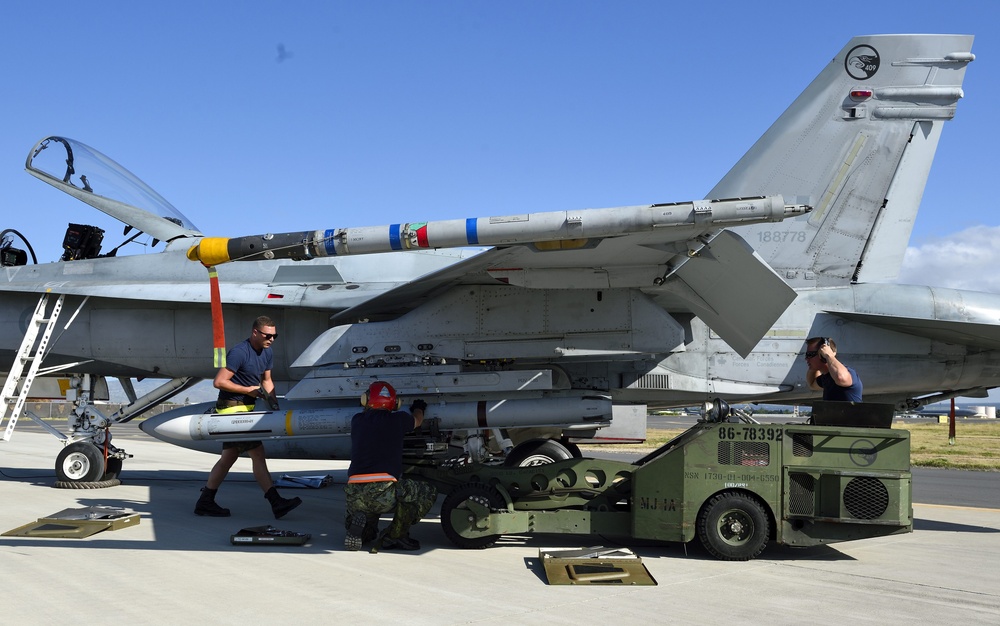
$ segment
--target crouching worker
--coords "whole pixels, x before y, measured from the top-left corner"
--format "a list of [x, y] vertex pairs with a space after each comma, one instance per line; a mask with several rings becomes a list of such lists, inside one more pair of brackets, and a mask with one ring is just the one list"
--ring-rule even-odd
[[[388, 383], [379, 381], [371, 384], [361, 399], [364, 410], [353, 416], [351, 426], [352, 441], [348, 483], [345, 487], [346, 505], [346, 526], [345, 549], [357, 550], [365, 543], [375, 540], [374, 549], [419, 550], [420, 543], [409, 536], [409, 529], [428, 512], [436, 500], [437, 492], [435, 486], [423, 481], [402, 477], [402, 460], [404, 436], [422, 424], [427, 403], [417, 399], [410, 407], [410, 412], [397, 410], [401, 407], [395, 391]], [[379, 515], [390, 511], [394, 513], [391, 524], [379, 536], [378, 527]]]

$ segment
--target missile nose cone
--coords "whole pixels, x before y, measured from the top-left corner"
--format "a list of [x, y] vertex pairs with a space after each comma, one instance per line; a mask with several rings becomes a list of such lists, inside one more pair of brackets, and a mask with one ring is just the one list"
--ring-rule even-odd
[[167, 413], [145, 419], [139, 426], [144, 433], [160, 440], [174, 442], [191, 440], [190, 424], [192, 416], [173, 416]]

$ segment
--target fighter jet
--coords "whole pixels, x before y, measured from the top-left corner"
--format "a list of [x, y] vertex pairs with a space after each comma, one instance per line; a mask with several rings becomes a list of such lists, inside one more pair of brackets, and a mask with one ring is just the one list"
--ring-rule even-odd
[[[943, 124], [954, 116], [974, 38], [955, 35], [860, 36], [849, 42], [704, 200], [437, 221], [416, 220], [375, 227], [323, 227], [314, 231], [208, 238], [176, 208], [110, 158], [68, 137], [47, 137], [30, 150], [27, 172], [126, 224], [124, 237], [141, 232], [163, 246], [160, 253], [130, 256], [99, 252], [105, 232], [84, 224], [70, 224], [59, 262], [29, 264], [24, 253], [7, 245], [0, 289], [0, 367], [15, 371], [31, 350], [24, 339], [60, 305], [72, 310], [70, 323], [44, 352], [46, 370], [76, 375], [69, 435], [52, 429], [66, 444], [55, 463], [61, 483], [113, 482], [127, 453], [110, 443], [110, 428], [215, 373], [219, 336], [242, 337], [259, 313], [275, 318], [280, 332], [273, 374], [283, 395], [279, 408], [231, 417], [212, 413], [212, 403], [182, 407], [143, 421], [144, 432], [178, 445], [216, 453], [224, 440], [263, 439], [270, 458], [348, 458], [350, 417], [358, 410], [358, 398], [373, 380], [388, 381], [404, 397], [427, 400], [427, 425], [409, 452], [432, 463], [493, 460], [518, 464], [564, 459], [579, 453], [572, 442], [617, 428], [628, 416], [644, 425], [646, 407], [688, 406], [716, 397], [735, 402], [806, 404], [818, 397], [805, 383], [804, 340], [812, 336], [836, 336], [840, 357], [862, 373], [867, 398], [912, 408], [957, 395], [975, 395], [997, 385], [1000, 298], [986, 294], [887, 284], [898, 272]], [[91, 404], [90, 379], [103, 376], [172, 379], [116, 414], [106, 417]], [[207, 266], [217, 273], [219, 303], [213, 319]]]

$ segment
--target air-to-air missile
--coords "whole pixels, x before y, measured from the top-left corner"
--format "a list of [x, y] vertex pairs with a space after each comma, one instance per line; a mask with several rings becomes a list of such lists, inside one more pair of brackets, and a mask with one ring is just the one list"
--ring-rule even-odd
[[[215, 403], [204, 403], [182, 407], [148, 418], [139, 425], [142, 430], [153, 437], [179, 446], [202, 451], [219, 451], [221, 442], [271, 439], [281, 437], [281, 444], [294, 447], [316, 438], [342, 436], [348, 443], [352, 417], [362, 410], [357, 401], [341, 400], [321, 401], [285, 401], [278, 411], [258, 411], [223, 414], [208, 412]], [[430, 397], [424, 420], [437, 420], [440, 430], [504, 428], [541, 426], [571, 427], [584, 425], [596, 428], [609, 425], [612, 411], [612, 401], [604, 396], [568, 396], [556, 397], [469, 402], [436, 402]], [[331, 453], [330, 458], [347, 458]]]
[[775, 222], [811, 211], [807, 205], [786, 205], [781, 196], [771, 196], [597, 209], [547, 212], [505, 216], [384, 225], [375, 227], [344, 228], [226, 238], [205, 238], [189, 249], [187, 258], [211, 266], [237, 260], [288, 259], [305, 260], [310, 258], [434, 248], [552, 243], [553, 247], [582, 247], [587, 240], [633, 233], [651, 232], [666, 228], [692, 228], [700, 231], [754, 223]]

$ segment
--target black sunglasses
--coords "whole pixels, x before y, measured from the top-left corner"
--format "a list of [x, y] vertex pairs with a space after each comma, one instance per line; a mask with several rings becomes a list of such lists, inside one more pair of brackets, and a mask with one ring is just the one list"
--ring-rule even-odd
[[277, 333], [265, 333], [259, 330], [255, 329], [256, 332], [260, 335], [266, 340], [272, 340], [277, 339], [278, 335]]
[[814, 357], [818, 355], [818, 351], [807, 351], [805, 354], [806, 359]]

